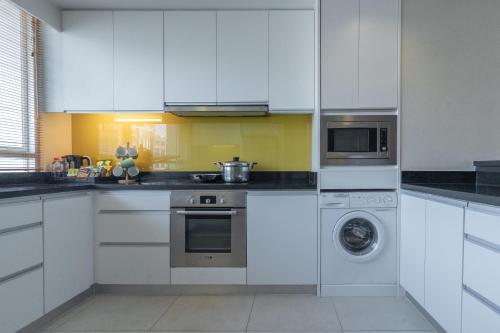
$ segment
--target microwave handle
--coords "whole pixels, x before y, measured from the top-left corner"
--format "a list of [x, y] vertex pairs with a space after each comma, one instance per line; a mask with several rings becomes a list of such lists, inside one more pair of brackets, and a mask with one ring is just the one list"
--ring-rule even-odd
[[195, 216], [204, 215], [209, 215], [213, 216], [216, 215], [221, 216], [219, 215], [228, 216], [232, 216], [237, 215], [238, 212], [236, 210], [224, 211], [193, 211], [179, 210], [181, 211], [177, 211], [174, 213], [181, 215], [191, 215]]

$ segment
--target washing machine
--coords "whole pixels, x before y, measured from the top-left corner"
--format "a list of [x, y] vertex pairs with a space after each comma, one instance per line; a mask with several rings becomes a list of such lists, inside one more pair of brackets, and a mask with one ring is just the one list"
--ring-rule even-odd
[[321, 203], [321, 296], [397, 296], [397, 196], [396, 192], [384, 191], [368, 191], [366, 192], [322, 192], [320, 197]]

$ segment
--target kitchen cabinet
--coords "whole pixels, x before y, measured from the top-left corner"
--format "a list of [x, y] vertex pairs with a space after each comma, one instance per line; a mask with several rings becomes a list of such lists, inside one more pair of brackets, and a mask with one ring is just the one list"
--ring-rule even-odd
[[114, 11], [113, 16], [114, 46], [114, 110], [123, 111], [143, 110], [148, 111], [163, 111], [164, 107], [163, 84], [163, 12], [155, 11]]
[[84, 194], [74, 194], [57, 197], [49, 197], [44, 200], [44, 264], [45, 312], [50, 311], [86, 290], [94, 284], [93, 248], [93, 231], [92, 198], [88, 193]]
[[317, 194], [313, 192], [249, 192], [247, 199], [247, 281], [249, 285], [309, 285], [317, 284]]
[[309, 10], [298, 10], [294, 11], [277, 10], [269, 12], [269, 107], [271, 111], [313, 111], [315, 99], [315, 28], [314, 12]]
[[402, 194], [401, 199], [401, 236], [400, 269], [400, 282], [402, 287], [421, 305], [425, 305], [425, 290], [424, 285], [425, 273], [425, 250], [426, 204], [426, 200], [412, 195]]
[[120, 192], [103, 192], [98, 194], [97, 200], [95, 221], [96, 255], [96, 282], [100, 284], [153, 284], [158, 285], [170, 283], [170, 192], [160, 191], [122, 191]]
[[464, 203], [447, 199], [439, 199], [434, 198], [427, 201], [426, 216], [426, 239], [425, 276], [425, 308], [442, 327], [449, 333], [459, 333], [461, 329], [462, 280], [463, 260]]
[[256, 103], [267, 104], [269, 99], [268, 94], [268, 11], [258, 11], [217, 11], [217, 102], [222, 103]]
[[109, 11], [63, 11], [62, 49], [63, 69], [63, 108], [67, 111], [98, 111], [114, 109], [113, 95], [114, 68], [113, 45], [113, 13]]
[[322, 18], [321, 35], [322, 47], [321, 52], [322, 86], [321, 109], [393, 109], [398, 107], [399, 47], [400, 0], [322, 0]]
[[170, 104], [195, 103], [215, 103], [217, 98], [216, 94], [217, 60], [217, 13], [213, 11], [166, 11], [165, 16], [165, 47], [164, 51], [165, 59], [165, 103]]

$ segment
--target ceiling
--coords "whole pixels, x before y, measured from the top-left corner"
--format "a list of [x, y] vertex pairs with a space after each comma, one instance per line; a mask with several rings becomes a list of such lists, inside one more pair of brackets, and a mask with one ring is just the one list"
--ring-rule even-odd
[[299, 9], [314, 8], [317, 0], [48, 0], [49, 2], [62, 9], [189, 9], [280, 9]]

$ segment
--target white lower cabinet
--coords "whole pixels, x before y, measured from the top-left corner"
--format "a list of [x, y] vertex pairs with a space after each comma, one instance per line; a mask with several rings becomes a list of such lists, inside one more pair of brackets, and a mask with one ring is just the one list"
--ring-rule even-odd
[[45, 310], [46, 313], [52, 310], [81, 293], [93, 285], [94, 281], [93, 256], [93, 233], [92, 196], [86, 193], [79, 195], [71, 195], [63, 197], [51, 198], [44, 200], [44, 265]]
[[462, 278], [463, 264], [464, 202], [444, 203], [428, 199], [426, 213], [426, 250], [425, 273], [425, 308], [442, 327], [449, 333], [459, 333], [461, 329]]
[[102, 284], [170, 284], [170, 248], [167, 246], [150, 246], [143, 244], [135, 246], [133, 245], [100, 245], [97, 251], [96, 261], [97, 283]]
[[4, 282], [0, 282], [0, 331], [3, 333], [13, 333], [26, 326], [40, 317], [44, 314], [43, 268], [39, 267], [38, 269], [19, 276], [10, 280]]
[[317, 284], [317, 192], [271, 192], [249, 192], [247, 202], [247, 284], [252, 285], [300, 285]]
[[463, 305], [462, 312], [463, 310], [462, 325], [462, 333], [498, 333], [500, 330], [500, 312], [496, 309], [494, 309], [468, 293], [464, 291], [463, 298]]

